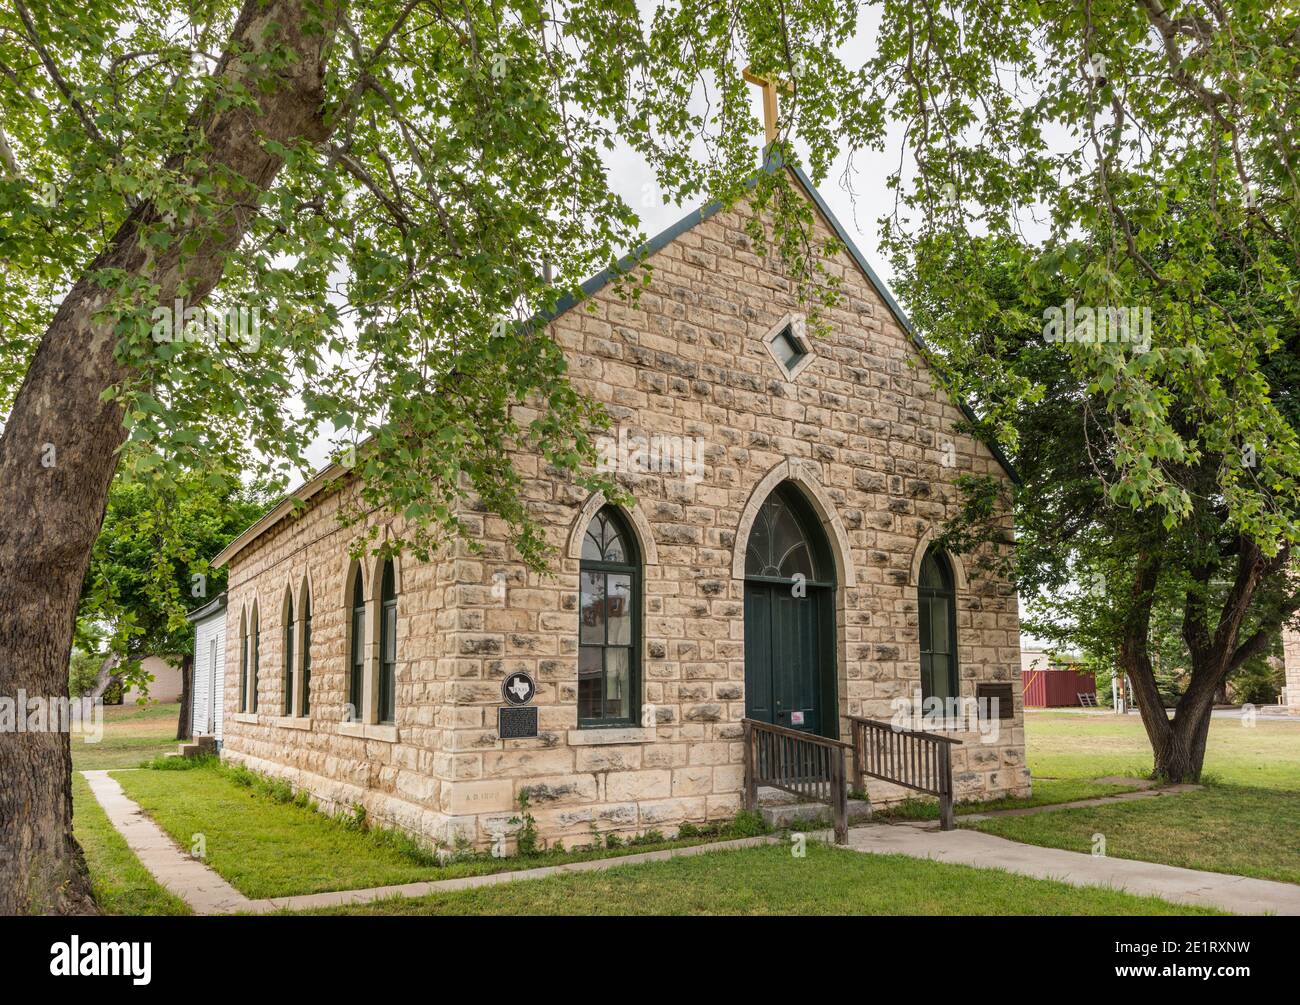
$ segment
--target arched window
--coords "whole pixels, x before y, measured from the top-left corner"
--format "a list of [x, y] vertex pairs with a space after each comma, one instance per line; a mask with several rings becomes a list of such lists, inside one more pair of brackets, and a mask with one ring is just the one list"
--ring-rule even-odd
[[292, 595], [288, 591], [285, 601], [285, 613], [283, 629], [283, 715], [293, 716], [294, 692], [294, 637], [296, 628], [294, 618]]
[[252, 641], [252, 648], [250, 664], [249, 695], [249, 712], [256, 713], [258, 705], [258, 677], [260, 657], [260, 621], [256, 603], [253, 608], [251, 633]]
[[247, 622], [247, 614], [241, 611], [239, 638], [240, 654], [239, 691], [239, 711], [245, 713], [248, 709], [248, 680], [249, 644]]
[[578, 680], [578, 723], [581, 728], [636, 725], [639, 712], [640, 677], [639, 658], [640, 614], [640, 562], [633, 536], [618, 511], [607, 506], [597, 513], [587, 528], [582, 545], [580, 565], [579, 665]]
[[382, 578], [380, 622], [380, 671], [378, 693], [378, 722], [392, 725], [395, 721], [395, 679], [396, 657], [397, 603], [393, 563], [390, 558], [384, 562]]
[[311, 601], [310, 593], [304, 590], [303, 607], [303, 659], [302, 702], [301, 715], [307, 717], [310, 713], [310, 695], [312, 624]]
[[921, 684], [923, 698], [954, 698], [959, 696], [954, 580], [950, 560], [941, 550], [929, 548], [924, 556], [920, 571], [918, 591], [918, 616], [920, 640]]
[[349, 681], [348, 700], [351, 706], [350, 721], [362, 722], [362, 701], [365, 671], [365, 603], [361, 573], [358, 568], [355, 573], [352, 601], [351, 628], [351, 649], [349, 665]]
[[768, 497], [758, 511], [747, 542], [745, 565], [745, 579], [772, 580], [793, 580], [800, 578], [811, 583], [830, 582], [833, 578], [833, 567], [827, 548], [818, 535], [809, 534], [810, 515], [800, 512], [808, 507], [793, 497], [791, 490], [782, 485]]

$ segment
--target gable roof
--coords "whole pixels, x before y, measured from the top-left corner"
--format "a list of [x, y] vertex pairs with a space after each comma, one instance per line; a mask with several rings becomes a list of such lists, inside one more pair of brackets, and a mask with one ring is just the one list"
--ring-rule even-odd
[[[774, 171], [783, 166], [789, 171], [829, 226], [840, 243], [900, 325], [932, 366], [932, 351], [914, 327], [911, 321], [807, 176], [797, 165], [783, 163], [779, 156], [773, 155], [746, 184], [746, 188], [754, 188], [761, 173]], [[581, 285], [582, 297], [568, 294], [560, 300], [554, 310], [541, 316], [540, 320], [551, 321], [588, 299], [611, 282], [628, 273], [647, 258], [699, 224], [709, 219], [725, 207], [720, 202], [714, 201], [691, 212], [620, 260], [617, 264], [600, 272]], [[1013, 482], [1020, 484], [1019, 475], [998, 444], [985, 442], [996, 460]], [[955, 404], [972, 424], [978, 424], [978, 416], [966, 402], [957, 399]]]
[[[590, 298], [613, 281], [628, 274], [650, 256], [723, 209], [723, 204], [715, 200], [689, 213], [618, 261], [581, 284], [581, 295], [567, 294], [558, 301], [555, 308], [538, 314], [533, 322], [549, 323]], [[761, 172], [772, 172], [783, 166], [790, 172], [874, 290], [929, 362], [931, 351], [910, 320], [802, 169], [773, 155], [745, 185], [753, 189]], [[213, 569], [221, 566], [291, 511], [296, 501], [310, 498], [348, 470], [337, 463], [330, 463], [291, 492], [226, 546], [212, 561]], [[997, 443], [985, 443], [995, 459], [1014, 483], [1020, 484], [1019, 476]], [[954, 402], [971, 423], [978, 423], [978, 417], [965, 401]]]

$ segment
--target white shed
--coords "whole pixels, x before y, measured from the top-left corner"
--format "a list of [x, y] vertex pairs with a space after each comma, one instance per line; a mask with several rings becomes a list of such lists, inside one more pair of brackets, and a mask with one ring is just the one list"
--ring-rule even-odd
[[223, 735], [223, 698], [226, 608], [227, 597], [224, 592], [211, 602], [187, 615], [195, 627], [195, 640], [192, 697], [192, 731], [194, 736], [214, 736], [219, 742]]

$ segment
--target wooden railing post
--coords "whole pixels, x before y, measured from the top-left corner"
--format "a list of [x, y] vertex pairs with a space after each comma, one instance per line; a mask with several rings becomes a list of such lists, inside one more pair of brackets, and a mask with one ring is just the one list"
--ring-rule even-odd
[[941, 830], [950, 831], [955, 828], [953, 783], [951, 759], [951, 746], [944, 744], [941, 758], [940, 803], [940, 818]]
[[831, 798], [833, 814], [835, 842], [839, 844], [847, 844], [848, 814], [844, 756], [842, 750], [836, 750], [831, 753]]
[[744, 790], [743, 797], [745, 810], [751, 812], [756, 811], [757, 803], [756, 768], [754, 762], [755, 757], [753, 732], [749, 723], [744, 721], [743, 726], [744, 760]]
[[864, 730], [863, 724], [851, 720], [850, 725], [852, 745], [853, 771], [853, 781], [854, 791], [858, 793], [865, 793], [864, 756], [864, 744], [860, 735]]

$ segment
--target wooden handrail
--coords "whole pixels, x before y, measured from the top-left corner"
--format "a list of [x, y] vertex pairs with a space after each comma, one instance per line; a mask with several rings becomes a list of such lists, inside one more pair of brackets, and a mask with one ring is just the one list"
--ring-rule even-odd
[[864, 791], [867, 776], [937, 796], [940, 802], [940, 821], [942, 830], [951, 830], [955, 827], [951, 748], [963, 742], [940, 734], [900, 728], [891, 723], [850, 715], [853, 755], [854, 786], [857, 791]]
[[903, 729], [891, 722], [855, 716], [849, 716], [850, 723], [859, 722], [896, 732], [904, 732], [910, 735], [920, 737], [954, 745], [962, 745], [964, 741], [946, 735], [918, 730]]
[[846, 750], [852, 749], [848, 743], [747, 718], [742, 720], [744, 743], [744, 800], [746, 810], [755, 811], [758, 807], [757, 791], [760, 786], [773, 787], [808, 800], [826, 803], [831, 808], [836, 842], [843, 844], [847, 839], [847, 782], [844, 759]]
[[761, 727], [763, 731], [778, 734], [805, 741], [820, 746], [837, 747], [849, 750], [852, 746], [847, 742], [810, 733], [805, 731], [763, 722], [758, 720], [744, 719], [741, 724], [748, 723], [757, 727]]

